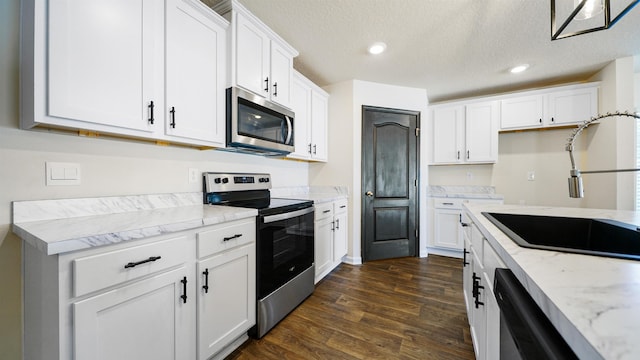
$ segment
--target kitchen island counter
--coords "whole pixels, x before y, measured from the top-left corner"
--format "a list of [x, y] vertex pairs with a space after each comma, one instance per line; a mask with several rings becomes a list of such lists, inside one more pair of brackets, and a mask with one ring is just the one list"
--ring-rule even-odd
[[640, 212], [571, 208], [538, 207], [507, 205], [465, 204], [471, 219], [504, 262], [513, 272], [580, 359], [636, 359], [640, 357], [640, 344], [637, 340], [640, 332], [640, 261], [629, 260], [525, 248], [519, 246], [489, 221], [481, 212], [610, 219], [640, 226]]
[[57, 254], [171, 233], [257, 216], [257, 210], [253, 209], [210, 205], [203, 205], [202, 193], [182, 193], [176, 194], [141, 195], [114, 197], [71, 199], [32, 201], [13, 201], [13, 225], [12, 230], [26, 242], [48, 255]]

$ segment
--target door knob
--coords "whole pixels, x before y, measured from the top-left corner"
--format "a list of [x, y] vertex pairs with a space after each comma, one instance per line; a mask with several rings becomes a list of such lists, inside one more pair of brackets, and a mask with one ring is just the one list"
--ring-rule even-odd
[[368, 191], [364, 194], [367, 196], [371, 197], [373, 196], [373, 192], [372, 191]]

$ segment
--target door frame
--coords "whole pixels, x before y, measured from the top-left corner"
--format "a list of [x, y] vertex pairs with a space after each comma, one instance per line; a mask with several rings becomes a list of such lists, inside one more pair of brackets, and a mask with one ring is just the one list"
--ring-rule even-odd
[[359, 196], [360, 200], [360, 255], [363, 263], [367, 261], [364, 256], [365, 250], [365, 214], [366, 210], [363, 190], [365, 189], [364, 178], [365, 171], [364, 157], [365, 112], [367, 110], [375, 110], [401, 114], [416, 115], [416, 129], [417, 133], [416, 146], [416, 174], [415, 211], [415, 224], [416, 238], [414, 244], [415, 257], [420, 257], [420, 236], [421, 232], [420, 213], [420, 205], [421, 193], [420, 189], [421, 179], [421, 170], [420, 145], [422, 133], [421, 128], [421, 111], [413, 110], [408, 110], [368, 105], [361, 105], [361, 118], [360, 141], [360, 192]]

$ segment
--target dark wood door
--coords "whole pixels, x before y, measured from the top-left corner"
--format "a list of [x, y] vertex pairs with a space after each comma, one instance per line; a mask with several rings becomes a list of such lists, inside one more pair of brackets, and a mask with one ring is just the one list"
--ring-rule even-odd
[[363, 106], [362, 163], [362, 191], [363, 261], [416, 255], [417, 222], [418, 214], [417, 206], [418, 202], [418, 140], [419, 112]]

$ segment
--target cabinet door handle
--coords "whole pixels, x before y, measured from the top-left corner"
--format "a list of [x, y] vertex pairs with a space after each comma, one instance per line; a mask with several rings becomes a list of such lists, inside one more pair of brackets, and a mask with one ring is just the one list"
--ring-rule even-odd
[[277, 82], [274, 82], [274, 86], [273, 84], [274, 89], [273, 96], [277, 97], [277, 86], [278, 86]]
[[186, 276], [180, 281], [183, 285], [183, 294], [179, 297], [183, 300], [183, 304], [187, 302], [187, 280]]
[[175, 128], [175, 107], [171, 107], [170, 114], [171, 119], [170, 126], [171, 128]]
[[553, 116], [551, 119], [552, 124], [554, 121], [555, 123], [555, 120]]
[[209, 288], [208, 283], [208, 279], [209, 273], [208, 269], [204, 269], [206, 270], [202, 273], [205, 277], [205, 279], [204, 284], [202, 288], [204, 289], [205, 293], [208, 293]]
[[335, 229], [335, 221], [332, 221], [331, 224], [331, 231], [335, 231], [336, 227]]
[[223, 240], [224, 242], [234, 239], [238, 238], [242, 236], [242, 234], [235, 234], [235, 235], [228, 237], [224, 237]]
[[542, 123], [542, 118], [540, 118], [539, 121], [539, 123]]
[[457, 151], [457, 160], [460, 160], [460, 151]]
[[155, 261], [161, 259], [161, 256], [152, 256], [147, 259], [136, 262], [130, 262], [125, 265], [124, 266], [125, 269], [130, 268], [132, 268], [142, 264]]
[[153, 125], [154, 123], [154, 102], [152, 101], [151, 100], [149, 106], [148, 104], [149, 113], [149, 117], [148, 122]]
[[339, 219], [336, 219], [336, 230], [339, 230], [340, 226], [339, 225]]
[[467, 150], [467, 160], [471, 159], [470, 158], [470, 150]]
[[466, 257], [469, 252], [469, 251], [466, 250], [466, 248], [464, 248], [463, 253], [463, 267], [466, 267], [466, 265], [469, 265], [469, 262], [467, 262]]
[[312, 154], [312, 145], [310, 142], [308, 145], [308, 153], [311, 154]]
[[269, 83], [269, 79], [267, 76], [265, 80], [264, 79], [265, 85], [264, 91], [268, 93]]
[[317, 154], [317, 146], [315, 143], [313, 146], [313, 153], [314, 155]]

